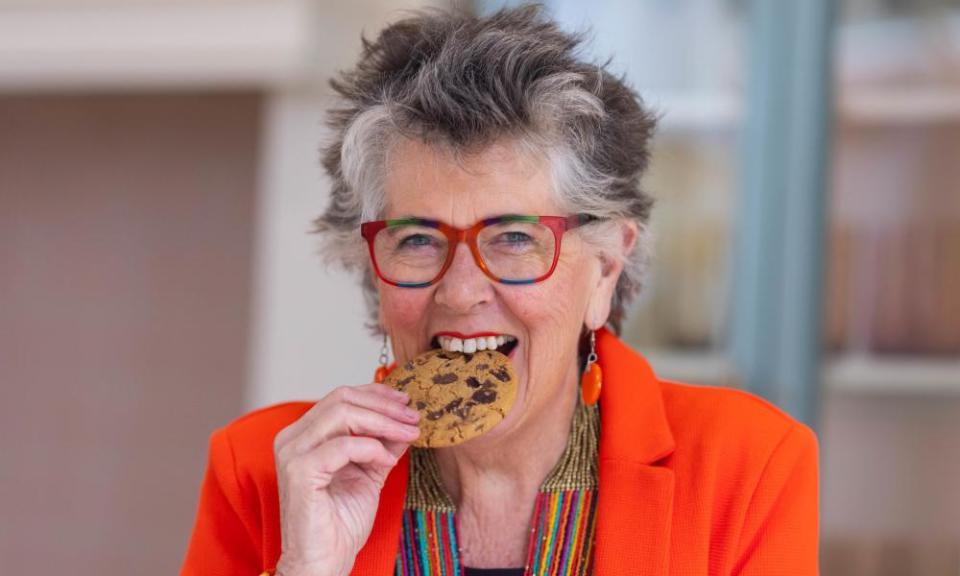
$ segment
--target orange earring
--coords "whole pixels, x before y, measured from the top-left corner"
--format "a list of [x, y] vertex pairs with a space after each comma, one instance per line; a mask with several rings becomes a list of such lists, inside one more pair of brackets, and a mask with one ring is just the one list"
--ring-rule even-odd
[[388, 363], [388, 352], [387, 335], [384, 331], [383, 338], [383, 342], [380, 353], [379, 361], [379, 365], [375, 372], [374, 381], [376, 383], [383, 383], [387, 375], [388, 371], [387, 365]]
[[592, 329], [590, 332], [590, 350], [584, 372], [581, 378], [581, 396], [583, 403], [587, 406], [592, 406], [597, 402], [600, 396], [602, 385], [602, 370], [597, 362], [598, 358], [595, 347], [595, 333]]

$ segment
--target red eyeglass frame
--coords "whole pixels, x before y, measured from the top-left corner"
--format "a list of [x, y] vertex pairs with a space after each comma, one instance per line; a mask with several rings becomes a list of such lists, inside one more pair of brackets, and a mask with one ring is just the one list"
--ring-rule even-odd
[[[559, 257], [562, 239], [565, 232], [599, 219], [589, 214], [575, 214], [570, 216], [552, 216], [506, 215], [481, 220], [469, 228], [463, 229], [452, 226], [441, 221], [419, 218], [410, 218], [370, 221], [362, 223], [360, 229], [361, 235], [366, 241], [374, 270], [380, 280], [390, 285], [406, 288], [418, 288], [431, 286], [439, 281], [451, 265], [456, 252], [457, 245], [462, 241], [468, 245], [475, 262], [487, 277], [499, 283], [514, 285], [523, 285], [537, 283], [550, 277], [555, 270]], [[480, 231], [488, 226], [505, 222], [532, 222], [544, 224], [552, 230], [556, 240], [553, 259], [549, 270], [544, 274], [534, 279], [512, 280], [498, 277], [489, 270], [480, 253], [477, 240]], [[397, 282], [385, 277], [379, 267], [375, 256], [374, 241], [377, 234], [385, 228], [402, 225], [417, 225], [436, 229], [445, 235], [449, 243], [447, 257], [436, 276], [428, 282], [414, 283]]]

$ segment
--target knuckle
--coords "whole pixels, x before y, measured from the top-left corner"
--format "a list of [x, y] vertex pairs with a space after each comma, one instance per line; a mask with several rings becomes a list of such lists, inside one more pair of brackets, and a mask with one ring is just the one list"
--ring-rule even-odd
[[352, 406], [344, 403], [339, 403], [331, 409], [331, 416], [341, 422], [347, 422], [354, 415]]
[[273, 451], [276, 456], [287, 442], [287, 438], [289, 434], [289, 428], [284, 428], [275, 435], [273, 442]]
[[353, 437], [349, 436], [339, 436], [332, 439], [329, 442], [332, 448], [338, 452], [344, 452], [348, 451]]
[[364, 437], [343, 436], [338, 438], [338, 442], [336, 446], [337, 451], [347, 456], [354, 457], [360, 452], [364, 452], [366, 444], [369, 439]]
[[338, 386], [330, 393], [330, 397], [334, 400], [338, 402], [342, 402], [346, 401], [349, 393], [348, 391], [348, 387], [344, 386]]
[[295, 465], [298, 459], [298, 455], [291, 445], [286, 445], [280, 449], [276, 457], [276, 462], [277, 466], [286, 468], [292, 465]]
[[287, 478], [294, 478], [298, 476], [298, 472], [300, 465], [298, 458], [291, 458], [282, 462], [278, 462], [278, 470]]

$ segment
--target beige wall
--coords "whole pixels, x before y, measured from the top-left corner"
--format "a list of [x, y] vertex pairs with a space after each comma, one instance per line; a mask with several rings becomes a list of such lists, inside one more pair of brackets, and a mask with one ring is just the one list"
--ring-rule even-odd
[[0, 97], [0, 456], [0, 554], [4, 571], [13, 574], [120, 574], [169, 575], [178, 571], [193, 518], [209, 433], [242, 411], [246, 372], [253, 210], [261, 97], [251, 94], [181, 94], [176, 95]]
[[322, 122], [330, 99], [309, 90], [291, 91], [269, 95], [265, 101], [258, 197], [256, 213], [255, 272], [246, 410], [282, 401], [318, 399], [337, 386], [363, 384], [371, 380], [378, 359], [380, 344], [365, 327], [368, 318], [357, 280], [354, 276], [323, 265], [317, 236], [310, 233], [312, 221], [327, 205], [329, 185], [318, 161], [320, 144], [331, 140]]

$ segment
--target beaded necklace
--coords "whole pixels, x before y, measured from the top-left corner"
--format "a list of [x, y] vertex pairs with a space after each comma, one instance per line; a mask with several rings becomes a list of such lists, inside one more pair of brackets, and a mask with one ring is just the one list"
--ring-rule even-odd
[[[592, 549], [595, 531], [597, 483], [597, 459], [599, 439], [599, 410], [596, 405], [586, 406], [578, 399], [566, 447], [559, 461], [541, 486], [535, 503], [524, 576], [582, 576], [592, 573]], [[408, 486], [402, 520], [401, 536], [395, 571], [395, 576], [462, 576], [455, 517], [456, 507], [440, 482], [439, 470], [432, 451], [428, 449], [411, 448]]]

